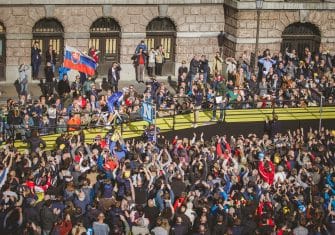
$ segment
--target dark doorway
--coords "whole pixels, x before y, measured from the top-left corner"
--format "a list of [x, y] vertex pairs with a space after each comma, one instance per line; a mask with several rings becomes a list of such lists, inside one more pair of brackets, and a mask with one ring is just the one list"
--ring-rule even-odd
[[6, 79], [5, 75], [6, 61], [6, 35], [5, 33], [6, 31], [4, 26], [1, 22], [0, 25], [0, 81], [5, 81]]
[[120, 38], [121, 28], [118, 22], [112, 18], [108, 17], [98, 18], [91, 26], [90, 29], [90, 34], [89, 49], [93, 46], [96, 50], [100, 51], [99, 56], [99, 65], [97, 69], [99, 74], [107, 74], [109, 68], [114, 61], [119, 62], [120, 60]]
[[32, 46], [35, 41], [39, 42], [39, 46], [42, 52], [42, 61], [39, 72], [39, 78], [45, 78], [44, 68], [46, 64], [46, 52], [49, 48], [49, 46], [52, 46], [56, 53], [56, 63], [55, 76], [58, 76], [58, 68], [62, 63], [63, 59], [64, 41], [63, 35], [64, 31], [62, 24], [57, 20], [53, 18], [45, 18], [40, 20], [34, 25], [33, 30], [33, 39]]
[[155, 49], [161, 45], [164, 49], [165, 55], [165, 62], [163, 68], [162, 75], [174, 75], [175, 71], [175, 57], [176, 31], [176, 27], [174, 23], [168, 18], [162, 18], [158, 17], [150, 21], [146, 29], [146, 42], [148, 49], [155, 48]]
[[282, 38], [281, 51], [284, 52], [287, 47], [290, 52], [293, 48], [297, 51], [299, 58], [303, 58], [304, 54], [304, 51], [306, 47], [312, 52], [319, 52], [321, 37], [320, 31], [316, 25], [309, 23], [302, 23], [298, 22], [289, 25], [285, 29], [282, 34]]

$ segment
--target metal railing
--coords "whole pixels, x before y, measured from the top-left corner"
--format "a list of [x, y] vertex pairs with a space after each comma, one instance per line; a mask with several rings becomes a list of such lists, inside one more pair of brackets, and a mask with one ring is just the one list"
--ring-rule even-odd
[[[186, 107], [184, 107], [176, 102], [176, 98], [172, 98], [173, 102], [173, 108], [157, 108], [158, 117], [163, 116], [165, 119], [170, 118], [172, 122], [172, 126], [168, 130], [175, 130], [176, 124], [184, 124], [188, 123], [199, 124], [196, 115], [200, 112], [223, 112], [223, 117], [226, 118], [226, 110], [235, 110], [241, 107], [245, 109], [252, 109], [256, 108], [267, 109], [272, 109], [275, 114], [275, 108], [295, 106], [302, 101], [301, 98], [284, 100], [284, 99], [279, 100], [278, 97], [270, 95], [268, 98], [246, 101], [232, 101], [228, 99], [222, 104], [216, 104], [215, 101], [206, 101], [197, 106], [202, 108], [200, 111], [198, 107], [197, 109], [191, 97], [178, 97], [178, 99], [185, 99]], [[57, 133], [62, 133], [67, 131], [71, 128], [78, 130], [88, 130], [98, 128], [114, 127], [119, 126], [122, 133], [134, 131], [135, 130], [126, 130], [124, 125], [128, 125], [132, 122], [142, 120], [139, 115], [139, 113], [131, 113], [136, 115], [132, 115], [129, 112], [126, 116], [121, 113], [122, 117], [115, 115], [112, 123], [106, 122], [106, 116], [111, 115], [107, 112], [97, 112], [84, 111], [80, 112], [74, 112], [70, 114], [80, 114], [82, 118], [84, 115], [89, 114], [88, 122], [73, 126], [65, 124], [57, 124], [53, 126], [48, 125], [46, 126], [41, 125], [37, 126], [33, 125], [26, 128], [22, 125], [12, 125], [5, 122], [5, 117], [0, 124], [0, 132], [3, 136], [3, 139], [10, 139], [14, 141], [16, 138], [16, 133], [23, 134], [24, 132], [28, 133], [34, 130], [38, 130], [43, 135], [47, 135]], [[313, 106], [317, 105], [320, 111], [319, 126], [321, 130], [323, 107], [328, 105], [330, 104], [325, 104], [324, 96], [318, 91], [312, 89], [308, 89], [311, 101], [316, 102]], [[176, 121], [177, 114], [189, 114], [193, 114], [193, 120], [179, 121], [181, 120]], [[127, 107], [133, 110], [135, 106], [141, 106], [141, 102], [137, 105], [129, 106]], [[57, 118], [62, 117], [68, 117], [68, 115], [58, 115]], [[297, 88], [297, 90], [302, 90], [307, 88]], [[209, 120], [205, 122], [217, 122], [215, 121]], [[245, 88], [243, 92], [248, 92]], [[163, 128], [162, 131], [168, 131]], [[289, 89], [292, 91], [295, 89]]]

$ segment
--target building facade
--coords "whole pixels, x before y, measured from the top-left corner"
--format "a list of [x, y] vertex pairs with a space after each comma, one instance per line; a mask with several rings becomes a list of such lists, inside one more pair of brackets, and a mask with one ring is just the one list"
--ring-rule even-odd
[[[257, 18], [255, 1], [245, 0], [147, 0], [143, 1], [135, 0], [93, 0], [57, 0], [53, 1], [33, 0], [15, 0], [7, 1], [1, 0], [0, 5], [0, 81], [12, 83], [18, 76], [18, 65], [24, 63], [31, 64], [31, 46], [34, 41], [38, 41], [42, 50], [42, 63], [39, 76], [43, 78], [43, 71], [46, 50], [51, 44], [57, 53], [57, 66], [62, 63], [64, 46], [69, 45], [87, 52], [92, 45], [100, 51], [99, 74], [103, 76], [113, 60], [121, 63], [122, 71], [121, 75], [122, 79], [134, 79], [135, 73], [131, 58], [134, 53], [137, 44], [144, 39], [149, 49], [162, 45], [167, 53], [163, 73], [167, 75], [175, 75], [182, 60], [189, 61], [196, 54], [204, 54], [212, 61], [216, 51], [220, 51], [224, 56], [238, 56], [244, 51], [251, 52], [255, 50]], [[303, 1], [265, 0], [260, 14], [259, 47], [260, 51], [268, 48], [273, 51], [280, 51], [287, 47], [292, 48], [303, 48], [307, 46], [316, 50], [328, 50], [335, 53], [335, 1]]]

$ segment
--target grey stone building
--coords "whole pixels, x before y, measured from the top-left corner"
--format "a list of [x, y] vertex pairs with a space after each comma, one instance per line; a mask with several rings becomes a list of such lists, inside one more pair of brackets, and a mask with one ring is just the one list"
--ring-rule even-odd
[[[189, 60], [196, 54], [204, 54], [212, 61], [216, 51], [221, 51], [224, 56], [239, 56], [243, 51], [254, 52], [256, 37], [256, 1], [247, 0], [131, 0], [0, 0], [0, 81], [12, 83], [18, 76], [17, 68], [20, 63], [30, 63], [32, 41], [39, 41], [44, 56], [49, 44], [57, 51], [57, 64], [61, 65], [64, 45], [68, 45], [87, 51], [90, 46], [94, 46], [101, 51], [100, 58], [99, 74], [103, 75], [112, 61], [119, 61], [123, 69], [121, 75], [122, 79], [134, 79], [134, 70], [131, 58], [137, 44], [144, 38], [149, 48], [162, 44], [166, 52], [166, 62], [162, 73], [174, 75], [182, 60]], [[294, 47], [300, 50], [307, 46], [315, 50], [328, 50], [335, 53], [335, 0], [314, 1], [302, 0], [265, 0], [260, 15], [259, 46], [260, 51], [268, 48], [273, 51], [279, 51], [286, 47]], [[43, 62], [39, 72], [43, 78]], [[224, 32], [219, 38], [220, 31]]]

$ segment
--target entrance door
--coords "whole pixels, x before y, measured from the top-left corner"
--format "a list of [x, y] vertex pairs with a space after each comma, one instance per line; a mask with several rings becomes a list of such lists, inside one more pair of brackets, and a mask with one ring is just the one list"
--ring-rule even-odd
[[45, 78], [45, 73], [44, 71], [46, 63], [46, 52], [49, 48], [50, 45], [56, 53], [56, 63], [55, 76], [58, 77], [58, 67], [62, 64], [64, 51], [63, 25], [55, 19], [51, 18], [45, 18], [40, 20], [34, 25], [33, 30], [33, 37], [32, 46], [35, 41], [39, 42], [39, 47], [42, 53], [42, 60], [41, 65], [39, 71], [39, 78]]
[[283, 53], [287, 47], [290, 50], [295, 49], [297, 52], [300, 59], [303, 59], [304, 51], [306, 47], [312, 52], [319, 52], [321, 38], [319, 28], [314, 25], [310, 23], [303, 23], [297, 22], [299, 23], [294, 23], [286, 27], [282, 34], [282, 40], [281, 49]]
[[4, 81], [6, 80], [5, 76], [6, 58], [6, 45], [5, 30], [4, 26], [0, 23], [0, 81]]
[[146, 37], [146, 42], [149, 52], [151, 48], [157, 49], [161, 44], [163, 48], [165, 53], [165, 62], [163, 68], [162, 75], [174, 75], [175, 71], [175, 52], [176, 28], [173, 22], [168, 18], [155, 18], [149, 23], [146, 29], [147, 30]]
[[161, 44], [163, 48], [164, 48], [165, 62], [163, 66], [162, 74], [165, 75], [174, 75], [175, 67], [174, 56], [174, 52], [175, 38], [167, 35], [168, 36], [147, 36], [146, 43], [148, 47], [148, 52], [152, 48], [158, 48]]
[[45, 78], [45, 74], [44, 70], [46, 63], [46, 52], [49, 48], [49, 46], [52, 46], [53, 50], [57, 51], [56, 52], [56, 63], [55, 76], [58, 76], [58, 67], [62, 64], [64, 51], [63, 53], [63, 39], [64, 38], [60, 37], [38, 36], [40, 37], [34, 37], [32, 44], [35, 42], [38, 42], [42, 53], [42, 60], [39, 72], [39, 78]]
[[93, 47], [100, 52], [99, 57], [99, 65], [97, 69], [99, 75], [107, 75], [109, 67], [111, 66], [112, 62], [119, 62], [120, 46], [120, 36], [121, 28], [118, 22], [112, 18], [108, 17], [103, 17], [95, 21], [90, 28], [90, 35], [89, 48]]

